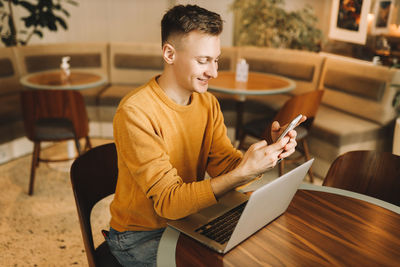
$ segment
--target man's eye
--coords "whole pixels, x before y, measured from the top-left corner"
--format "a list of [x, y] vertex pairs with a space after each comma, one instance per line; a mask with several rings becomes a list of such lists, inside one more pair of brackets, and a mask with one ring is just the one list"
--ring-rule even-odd
[[208, 62], [205, 60], [198, 60], [198, 63], [201, 64], [205, 64]]

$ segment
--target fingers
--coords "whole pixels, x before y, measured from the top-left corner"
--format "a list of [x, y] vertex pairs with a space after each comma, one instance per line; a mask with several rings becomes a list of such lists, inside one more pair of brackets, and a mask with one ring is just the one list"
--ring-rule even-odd
[[254, 143], [250, 146], [248, 150], [256, 150], [261, 148], [267, 145], [267, 144], [266, 140], [262, 140], [260, 141], [259, 141], [255, 143]]
[[[265, 155], [268, 155], [277, 160], [279, 155], [284, 152], [285, 152], [285, 148], [289, 143], [290, 138], [286, 136], [277, 142], [274, 143], [266, 147], [265, 151]], [[289, 148], [290, 150], [293, 146], [291, 143], [289, 146]]]
[[297, 131], [296, 130], [292, 130], [288, 132], [287, 136], [291, 137], [289, 138], [292, 139], [296, 139], [297, 135]]
[[279, 155], [279, 158], [285, 158], [289, 156], [295, 152], [295, 149], [297, 145], [297, 143], [294, 139], [289, 142], [289, 143], [285, 145], [283, 152]]
[[307, 117], [304, 115], [302, 115], [302, 117], [298, 123], [297, 123], [296, 127], [302, 123], [303, 122], [307, 120]]

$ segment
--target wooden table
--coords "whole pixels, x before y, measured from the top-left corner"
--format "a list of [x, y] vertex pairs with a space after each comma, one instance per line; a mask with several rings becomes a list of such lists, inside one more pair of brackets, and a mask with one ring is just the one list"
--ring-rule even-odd
[[277, 75], [253, 72], [249, 72], [248, 78], [248, 82], [237, 82], [235, 79], [235, 72], [222, 71], [218, 73], [218, 77], [209, 81], [209, 90], [212, 91], [237, 96], [236, 109], [236, 127], [235, 138], [237, 138], [242, 127], [243, 121], [244, 103], [246, 99], [246, 96], [253, 95], [265, 95], [285, 93], [294, 89], [296, 84], [293, 80]]
[[45, 71], [32, 73], [24, 76], [20, 79], [21, 84], [29, 88], [34, 89], [62, 90], [79, 90], [91, 88], [103, 85], [107, 82], [107, 78], [103, 75], [87, 72], [79, 70], [71, 70], [71, 76], [66, 80], [62, 80], [62, 75], [60, 70], [51, 70], [49, 71]]
[[[160, 243], [159, 252], [158, 266], [231, 266], [374, 266], [398, 266], [400, 259], [400, 207], [366, 196], [339, 189], [304, 184], [296, 194], [288, 209], [284, 214], [249, 238], [225, 255], [219, 254], [182, 234], [176, 233], [171, 233], [172, 229], [167, 227], [164, 240]], [[175, 251], [171, 251], [174, 244]], [[169, 255], [170, 259], [165, 254]]]

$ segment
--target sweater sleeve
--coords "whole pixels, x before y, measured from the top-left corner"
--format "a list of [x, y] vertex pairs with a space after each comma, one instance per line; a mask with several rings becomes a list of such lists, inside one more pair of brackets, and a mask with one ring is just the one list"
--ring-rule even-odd
[[161, 217], [168, 219], [179, 219], [196, 212], [203, 208], [210, 206], [216, 202], [209, 179], [190, 183], [184, 183], [181, 177], [178, 176], [177, 171], [172, 165], [160, 130], [155, 127], [156, 123], [146, 113], [135, 107], [131, 107], [117, 110], [114, 120], [114, 135], [119, 158], [129, 171], [129, 177], [122, 177], [122, 179], [133, 179], [145, 196], [153, 201], [154, 210]]
[[220, 109], [219, 103], [214, 96], [212, 96], [213, 102], [212, 110], [213, 124], [212, 139], [208, 161], [207, 171], [211, 177], [215, 177], [226, 173], [234, 169], [240, 162], [242, 158], [242, 152], [234, 148], [230, 140], [227, 135], [227, 130], [224, 121], [223, 115]]

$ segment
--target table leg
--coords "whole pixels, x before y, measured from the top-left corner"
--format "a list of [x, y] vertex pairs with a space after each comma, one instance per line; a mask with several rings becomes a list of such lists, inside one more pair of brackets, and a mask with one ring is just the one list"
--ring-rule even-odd
[[244, 101], [240, 100], [236, 102], [236, 123], [235, 136], [235, 140], [237, 140], [241, 138], [242, 129], [243, 125], [243, 119], [244, 105]]

